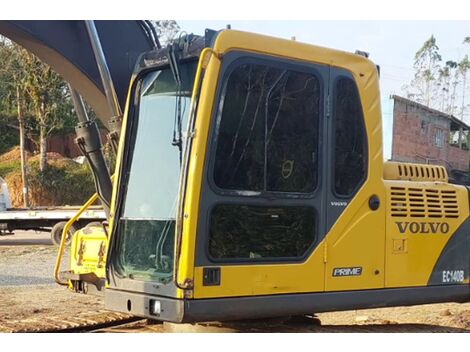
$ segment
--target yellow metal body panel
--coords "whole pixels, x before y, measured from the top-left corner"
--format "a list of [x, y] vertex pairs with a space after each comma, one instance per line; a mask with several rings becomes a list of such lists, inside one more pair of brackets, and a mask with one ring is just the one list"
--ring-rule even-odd
[[95, 226], [91, 226], [79, 230], [74, 234], [71, 243], [70, 270], [76, 274], [82, 274], [93, 273], [100, 278], [105, 278], [105, 269], [107, 250], [108, 240], [102, 227]]
[[[213, 50], [215, 54], [211, 56], [204, 76], [196, 119], [196, 132], [190, 158], [187, 195], [185, 200], [182, 244], [178, 277], [178, 281], [194, 280], [193, 298], [275, 294], [279, 293], [324, 291], [325, 285], [325, 254], [328, 258], [327, 271], [332, 266], [350, 262], [358, 262], [368, 268], [367, 275], [355, 281], [354, 288], [383, 287], [385, 213], [382, 209], [372, 214], [366, 207], [369, 197], [374, 194], [384, 199], [384, 188], [382, 182], [382, 143], [379, 90], [376, 67], [373, 63], [363, 57], [344, 52], [309, 45], [296, 42], [236, 31], [224, 31], [218, 35]], [[339, 67], [350, 71], [357, 82], [364, 112], [369, 143], [369, 173], [367, 181], [323, 243], [319, 245], [305, 263], [287, 264], [233, 265], [221, 267], [221, 286], [212, 287], [202, 286], [202, 268], [194, 268], [194, 259], [199, 203], [210, 120], [213, 109], [222, 56], [233, 49], [308, 62]], [[326, 284], [332, 288], [341, 289], [344, 285], [328, 280]], [[377, 229], [377, 233], [363, 230], [371, 227]], [[346, 234], [342, 233], [346, 226], [352, 226]], [[368, 274], [379, 269], [379, 274]], [[324, 242], [328, 245], [325, 251]]]
[[323, 291], [324, 287], [324, 243], [321, 243], [305, 263], [287, 264], [270, 264], [260, 265], [258, 264], [221, 266], [221, 282], [220, 286], [203, 286], [203, 270], [200, 266], [195, 268], [195, 281], [194, 298], [205, 298], [258, 295], [316, 292]]
[[[441, 182], [417, 182], [395, 181], [384, 181], [387, 192], [386, 246], [385, 287], [392, 287], [426, 286], [432, 271], [443, 249], [456, 230], [469, 217], [469, 209], [468, 192], [465, 187]], [[406, 213], [399, 214], [392, 202], [391, 198], [393, 190], [401, 188], [412, 189], [406, 194], [419, 194], [418, 189], [443, 192], [455, 191], [455, 200], [458, 207], [458, 215], [454, 217], [430, 217], [430, 213], [425, 213], [423, 217], [418, 217], [408, 208]], [[444, 232], [438, 224], [448, 223], [448, 231]], [[429, 223], [433, 224], [433, 229], [430, 228]], [[423, 202], [427, 202], [425, 196]]]
[[[382, 193], [377, 188], [370, 191], [366, 188], [375, 186], [366, 184], [347, 208], [327, 235], [327, 257], [325, 277], [326, 281], [326, 291], [382, 288], [384, 284], [384, 277], [385, 217], [385, 208], [382, 204], [377, 211], [371, 211], [369, 207], [369, 196], [378, 193], [379, 199], [384, 200]], [[333, 276], [333, 269], [344, 267], [362, 267], [362, 275], [338, 277]]]
[[[200, 93], [199, 104], [195, 121], [195, 132], [189, 161], [186, 197], [184, 204], [184, 215], [183, 232], [181, 246], [181, 253], [179, 265], [178, 282], [183, 282], [186, 280], [194, 280], [194, 259], [196, 235], [196, 231], [198, 219], [200, 192], [202, 181], [203, 171], [210, 120], [218, 78], [218, 74], [220, 67], [220, 61], [216, 55], [212, 54], [208, 62], [205, 71]], [[183, 297], [183, 292], [179, 289], [178, 296], [179, 298]]]

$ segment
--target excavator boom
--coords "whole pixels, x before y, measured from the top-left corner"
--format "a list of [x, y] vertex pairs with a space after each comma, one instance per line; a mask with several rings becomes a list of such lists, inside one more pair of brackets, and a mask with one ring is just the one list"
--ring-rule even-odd
[[[85, 21], [0, 21], [0, 34], [17, 43], [49, 65], [77, 90], [92, 107], [104, 125], [108, 126], [109, 119], [114, 115], [107, 103], [105, 92], [86, 27]], [[123, 111], [129, 83], [135, 64], [140, 54], [153, 48], [155, 44], [144, 21], [94, 21], [114, 84], [118, 100]]]

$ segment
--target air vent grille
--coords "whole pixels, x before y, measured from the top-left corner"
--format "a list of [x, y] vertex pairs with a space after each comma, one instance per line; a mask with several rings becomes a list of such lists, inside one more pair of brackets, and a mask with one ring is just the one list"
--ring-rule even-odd
[[448, 177], [446, 169], [442, 166], [434, 165], [414, 164], [410, 163], [390, 162], [386, 162], [384, 165], [384, 178], [388, 180], [400, 180], [423, 181], [431, 181], [446, 182], [448, 181]]
[[390, 198], [390, 204], [391, 214], [393, 217], [438, 218], [459, 218], [459, 211], [456, 192], [455, 190], [444, 190], [424, 188], [391, 187]]

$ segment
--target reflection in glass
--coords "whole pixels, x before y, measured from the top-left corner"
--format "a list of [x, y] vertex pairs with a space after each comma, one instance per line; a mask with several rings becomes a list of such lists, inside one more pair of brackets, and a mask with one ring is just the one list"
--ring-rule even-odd
[[315, 240], [315, 214], [313, 209], [309, 207], [270, 207], [235, 205], [217, 205], [212, 212], [211, 216], [209, 246], [209, 254], [216, 259], [234, 259], [259, 260], [273, 258], [295, 258], [302, 257]]

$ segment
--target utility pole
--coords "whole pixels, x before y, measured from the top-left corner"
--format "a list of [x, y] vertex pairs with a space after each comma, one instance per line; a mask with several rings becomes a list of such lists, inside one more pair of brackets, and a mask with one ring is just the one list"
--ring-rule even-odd
[[24, 118], [22, 108], [22, 101], [19, 87], [18, 85], [16, 90], [17, 96], [17, 108], [19, 125], [20, 145], [21, 170], [22, 175], [23, 193], [23, 204], [25, 208], [29, 208], [28, 185], [26, 171], [26, 163], [24, 129]]

